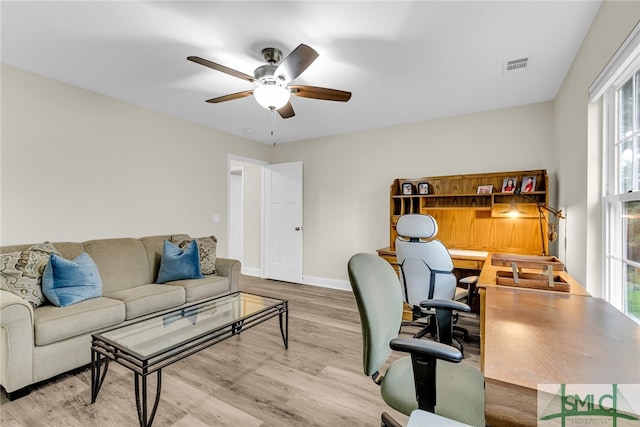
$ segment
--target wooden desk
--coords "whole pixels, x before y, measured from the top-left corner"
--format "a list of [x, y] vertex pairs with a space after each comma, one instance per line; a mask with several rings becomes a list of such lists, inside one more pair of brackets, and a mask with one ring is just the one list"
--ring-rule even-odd
[[493, 427], [506, 426], [535, 426], [537, 422], [537, 384], [587, 384], [640, 383], [640, 326], [601, 299], [575, 294], [495, 286], [485, 286], [484, 291], [484, 304], [482, 308], [484, 317], [482, 361], [485, 379], [486, 416], [487, 424]]

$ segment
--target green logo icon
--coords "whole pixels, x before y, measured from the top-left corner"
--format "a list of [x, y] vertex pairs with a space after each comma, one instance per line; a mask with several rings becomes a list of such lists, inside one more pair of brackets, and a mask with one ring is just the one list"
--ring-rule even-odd
[[[617, 384], [607, 385], [581, 385], [572, 384], [568, 392], [566, 384], [561, 384], [559, 389], [540, 413], [539, 421], [559, 420], [562, 427], [566, 426], [568, 421], [572, 425], [611, 425], [616, 427], [619, 420], [634, 421], [640, 421], [638, 413], [634, 411]], [[538, 405], [540, 410], [542, 404], [539, 389]], [[542, 427], [545, 423], [539, 423]], [[631, 425], [640, 425], [640, 423]]]

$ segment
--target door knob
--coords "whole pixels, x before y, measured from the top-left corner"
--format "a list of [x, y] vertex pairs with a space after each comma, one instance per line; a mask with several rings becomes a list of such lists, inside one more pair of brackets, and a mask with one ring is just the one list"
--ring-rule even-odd
[[301, 231], [302, 228], [301, 227], [297, 227], [296, 226], [295, 231]]

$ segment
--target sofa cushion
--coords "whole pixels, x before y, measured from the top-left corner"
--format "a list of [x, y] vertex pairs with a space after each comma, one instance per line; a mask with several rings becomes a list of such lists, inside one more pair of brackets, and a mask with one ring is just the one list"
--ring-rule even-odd
[[216, 274], [216, 263], [217, 239], [215, 236], [211, 236], [198, 238], [192, 238], [187, 235], [182, 234], [180, 235], [172, 235], [171, 242], [175, 244], [182, 249], [194, 240], [197, 244], [199, 255], [201, 273], [204, 275]]
[[34, 311], [35, 344], [39, 346], [45, 345], [62, 340], [119, 324], [125, 320], [125, 307], [122, 301], [100, 297], [83, 301], [67, 307], [61, 307], [45, 304]]
[[163, 254], [157, 280], [156, 282], [160, 284], [175, 280], [192, 279], [199, 279], [203, 277], [200, 271], [198, 249], [195, 240], [188, 244], [182, 249], [170, 242], [165, 240], [163, 248]]
[[103, 239], [88, 241], [83, 243], [86, 252], [90, 255], [97, 265], [103, 282], [103, 294], [106, 295], [112, 292], [152, 283], [154, 279], [145, 248], [140, 240], [132, 238], [117, 238], [113, 239]]
[[107, 296], [124, 302], [126, 313], [126, 320], [133, 319], [145, 315], [184, 304], [185, 300], [185, 291], [183, 287], [178, 286], [166, 285], [148, 284], [111, 293]]
[[41, 282], [42, 274], [52, 253], [58, 253], [55, 247], [49, 241], [44, 243], [31, 246], [27, 249], [4, 254], [0, 255], [0, 288], [19, 296], [36, 308], [44, 303], [45, 299], [41, 286]]
[[180, 280], [169, 282], [170, 285], [175, 286], [182, 286], [185, 290], [186, 303], [194, 302], [202, 299], [211, 298], [224, 294], [229, 293], [229, 285], [228, 278], [223, 276], [209, 275], [202, 279]]
[[154, 277], [146, 283], [155, 283], [156, 281], [160, 266], [163, 251], [164, 241], [171, 239], [171, 235], [157, 235], [144, 237], [139, 239], [146, 251], [148, 258], [151, 271]]
[[102, 284], [99, 272], [95, 263], [87, 253], [83, 253], [71, 261], [63, 258], [55, 254], [52, 254], [47, 264], [43, 274], [42, 282], [43, 292], [49, 301], [55, 305], [60, 307], [64, 307], [92, 298], [100, 297], [102, 294]]

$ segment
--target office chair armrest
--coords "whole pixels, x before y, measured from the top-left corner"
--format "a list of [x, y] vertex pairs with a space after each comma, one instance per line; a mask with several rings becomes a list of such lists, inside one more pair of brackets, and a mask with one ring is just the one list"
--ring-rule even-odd
[[430, 308], [436, 309], [441, 308], [454, 310], [467, 312], [471, 311], [470, 307], [466, 304], [462, 303], [458, 301], [442, 299], [428, 299], [420, 302], [420, 307], [423, 308], [432, 309]]
[[420, 357], [430, 356], [447, 361], [457, 363], [462, 360], [462, 354], [457, 348], [436, 342], [411, 338], [395, 338], [390, 341], [390, 346], [392, 350], [405, 352]]

